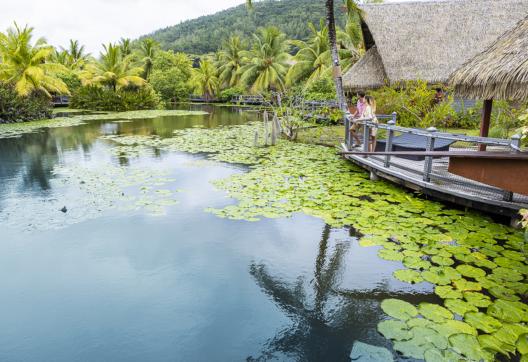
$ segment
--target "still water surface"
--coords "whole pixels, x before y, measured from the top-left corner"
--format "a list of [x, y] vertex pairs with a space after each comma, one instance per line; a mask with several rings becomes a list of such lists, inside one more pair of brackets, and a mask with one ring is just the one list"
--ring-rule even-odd
[[[357, 341], [390, 348], [389, 343], [376, 332], [376, 325], [384, 317], [379, 305], [384, 298], [395, 297], [415, 303], [434, 299], [431, 286], [424, 282], [418, 287], [397, 281], [391, 274], [402, 265], [377, 258], [377, 248], [361, 248], [351, 230], [330, 228], [318, 219], [301, 214], [287, 219], [265, 219], [256, 223], [222, 219], [203, 211], [209, 207], [221, 207], [234, 202], [212, 186], [210, 181], [245, 171], [244, 167], [225, 164], [199, 163], [206, 156], [157, 151], [131, 159], [111, 153], [113, 144], [99, 136], [113, 134], [172, 136], [173, 130], [196, 126], [213, 127], [256, 120], [256, 114], [223, 107], [206, 107], [210, 114], [205, 116], [166, 117], [128, 122], [92, 121], [85, 125], [44, 130], [17, 138], [0, 140], [0, 361], [7, 361], [324, 361], [348, 361], [353, 344]], [[101, 164], [123, 166], [131, 170], [163, 170], [167, 179], [164, 188], [177, 192], [178, 205], [170, 206], [163, 215], [135, 209], [106, 208], [102, 200], [93, 200], [91, 209], [75, 184], [64, 185], [54, 170], [59, 167], [97, 168]], [[59, 211], [62, 206], [67, 206], [67, 213]]]

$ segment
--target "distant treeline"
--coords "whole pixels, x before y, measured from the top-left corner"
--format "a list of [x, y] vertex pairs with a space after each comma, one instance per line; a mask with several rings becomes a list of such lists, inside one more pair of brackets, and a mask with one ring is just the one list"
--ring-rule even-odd
[[[267, 0], [255, 3], [254, 9], [249, 12], [246, 6], [242, 5], [211, 15], [202, 17], [156, 31], [145, 37], [151, 37], [160, 43], [163, 49], [194, 54], [205, 54], [217, 51], [224, 40], [233, 35], [238, 35], [242, 37], [248, 37], [255, 33], [258, 28], [272, 25], [277, 27], [286, 34], [288, 39], [299, 39], [304, 40], [309, 37], [310, 31], [306, 25], [309, 21], [317, 25], [320, 19], [325, 17], [325, 1], [303, 0]], [[336, 10], [337, 24], [342, 27], [346, 24], [346, 13], [338, 6]]]

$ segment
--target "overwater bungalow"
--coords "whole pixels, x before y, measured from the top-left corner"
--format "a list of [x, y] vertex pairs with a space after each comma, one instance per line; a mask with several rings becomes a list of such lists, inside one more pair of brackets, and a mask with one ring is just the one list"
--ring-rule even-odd
[[[431, 84], [447, 84], [450, 79], [457, 96], [467, 99], [481, 99], [485, 101], [480, 138], [439, 132], [434, 128], [423, 130], [398, 127], [395, 119], [378, 127], [387, 130], [387, 139], [381, 141], [375, 153], [369, 153], [366, 145], [362, 151], [350, 152], [351, 148], [348, 143], [343, 144], [346, 158], [371, 171], [374, 178], [382, 177], [439, 199], [497, 214], [515, 216], [519, 209], [528, 206], [527, 156], [520, 150], [520, 136], [509, 139], [488, 138], [492, 99], [501, 99], [523, 101], [528, 100], [528, 19], [528, 2], [516, 0], [495, 1], [491, 0], [463, 0], [459, 1], [423, 2], [364, 6], [363, 24], [362, 29], [367, 51], [364, 57], [345, 74], [344, 83], [348, 92], [364, 89], [371, 89], [413, 80], [424, 80]], [[365, 119], [364, 124], [364, 144], [368, 143], [369, 129], [375, 126]]]
[[466, 62], [483, 51], [500, 36], [512, 28], [528, 14], [528, 0], [451, 0], [447, 1], [410, 2], [362, 5], [363, 14], [362, 29], [366, 53], [343, 77], [345, 89], [350, 93], [362, 89], [371, 89], [413, 80], [424, 80], [432, 84], [447, 83], [450, 75]]

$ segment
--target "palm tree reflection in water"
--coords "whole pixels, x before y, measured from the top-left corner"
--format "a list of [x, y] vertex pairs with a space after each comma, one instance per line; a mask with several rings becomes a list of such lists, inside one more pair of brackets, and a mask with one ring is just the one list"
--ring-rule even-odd
[[296, 360], [305, 361], [348, 360], [354, 340], [363, 336], [375, 327], [379, 320], [378, 301], [374, 299], [353, 298], [337, 291], [337, 286], [340, 282], [343, 266], [343, 258], [350, 246], [350, 240], [341, 241], [337, 240], [331, 252], [329, 243], [331, 228], [327, 224], [324, 229], [315, 266], [314, 278], [306, 289], [304, 278], [299, 277], [293, 285], [274, 277], [269, 274], [265, 265], [253, 263], [250, 267], [250, 273], [262, 289], [292, 321], [292, 325], [282, 330], [266, 343], [265, 349], [258, 358], [248, 357], [247, 361], [260, 361], [277, 358], [277, 354], [286, 355]]

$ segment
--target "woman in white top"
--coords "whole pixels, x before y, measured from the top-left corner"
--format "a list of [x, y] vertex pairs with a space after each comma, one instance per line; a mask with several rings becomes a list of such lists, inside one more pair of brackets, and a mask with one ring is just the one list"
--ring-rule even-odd
[[[376, 102], [373, 96], [366, 96], [366, 102], [367, 104], [363, 114], [363, 118], [369, 118], [372, 122], [377, 124], [378, 120], [376, 116]], [[374, 152], [376, 145], [377, 127], [372, 127], [370, 131], [369, 147], [368, 148], [369, 152]]]

